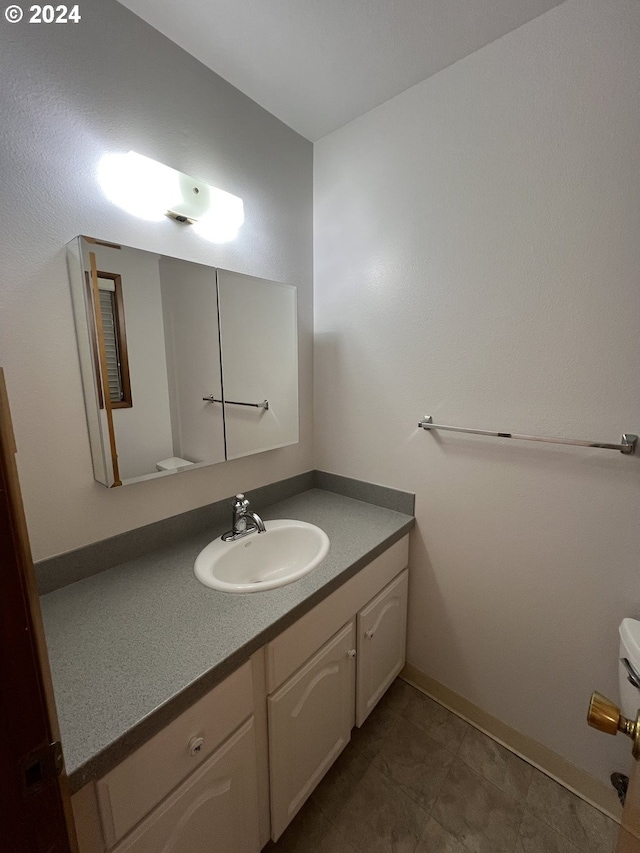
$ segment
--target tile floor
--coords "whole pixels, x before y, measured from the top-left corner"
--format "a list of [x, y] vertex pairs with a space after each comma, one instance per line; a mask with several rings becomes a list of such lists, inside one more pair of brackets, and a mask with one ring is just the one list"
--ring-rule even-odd
[[351, 742], [279, 841], [267, 844], [264, 853], [506, 853], [613, 853], [617, 827], [613, 821], [422, 693], [398, 678], [361, 729], [354, 730]]

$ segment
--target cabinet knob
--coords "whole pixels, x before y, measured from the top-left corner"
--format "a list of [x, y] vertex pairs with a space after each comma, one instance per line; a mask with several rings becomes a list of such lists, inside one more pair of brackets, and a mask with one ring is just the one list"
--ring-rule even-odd
[[370, 630], [366, 630], [364, 635], [366, 639], [372, 639], [374, 635], [374, 630], [372, 629], [368, 629]]
[[201, 753], [204, 742], [204, 738], [200, 736], [192, 737], [188, 745], [188, 749], [190, 756], [194, 757], [199, 755]]
[[355, 649], [349, 649], [347, 653], [348, 658], [353, 659], [355, 659], [357, 654]]

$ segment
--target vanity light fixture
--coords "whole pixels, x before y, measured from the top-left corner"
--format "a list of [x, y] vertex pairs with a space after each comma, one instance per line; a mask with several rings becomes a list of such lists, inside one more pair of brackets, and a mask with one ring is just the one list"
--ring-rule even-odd
[[205, 239], [218, 243], [234, 240], [244, 220], [243, 200], [232, 194], [216, 188], [133, 151], [124, 154], [107, 154], [102, 157], [98, 170], [98, 181], [107, 198], [112, 202], [134, 216], [150, 221], [162, 221], [166, 215], [179, 223], [192, 225], [197, 233]]

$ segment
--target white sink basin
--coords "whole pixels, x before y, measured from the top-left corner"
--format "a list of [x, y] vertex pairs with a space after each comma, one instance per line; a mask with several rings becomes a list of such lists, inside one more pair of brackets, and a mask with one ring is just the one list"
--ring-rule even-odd
[[324, 559], [329, 549], [329, 538], [323, 530], [310, 523], [294, 520], [265, 521], [266, 531], [262, 533], [254, 532], [233, 542], [226, 542], [219, 538], [210, 543], [203, 549], [195, 560], [194, 569], [197, 578], [206, 586], [222, 591], [236, 593], [256, 592], [283, 586], [309, 573]]

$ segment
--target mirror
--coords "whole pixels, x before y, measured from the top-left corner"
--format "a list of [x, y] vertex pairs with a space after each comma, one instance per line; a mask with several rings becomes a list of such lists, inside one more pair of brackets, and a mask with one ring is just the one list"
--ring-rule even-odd
[[298, 442], [297, 294], [295, 287], [80, 236], [68, 244], [68, 261], [83, 386], [95, 479], [110, 487], [161, 477]]

